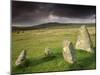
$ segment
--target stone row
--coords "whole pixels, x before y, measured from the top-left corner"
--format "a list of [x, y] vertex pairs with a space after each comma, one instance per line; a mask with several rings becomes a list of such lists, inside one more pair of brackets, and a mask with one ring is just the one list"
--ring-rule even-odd
[[[88, 30], [85, 25], [83, 27], [82, 25], [80, 29], [79, 30], [79, 35], [77, 39], [77, 41], [75, 47], [74, 49], [74, 47], [72, 43], [73, 42], [71, 42], [68, 40], [64, 40], [63, 45], [63, 49], [62, 54], [65, 61], [72, 64], [76, 62], [76, 49], [80, 49], [91, 53], [93, 52], [93, 50], [92, 46], [93, 48], [92, 44], [89, 32], [88, 31]], [[27, 58], [26, 57], [26, 50], [23, 50], [20, 54], [15, 63], [17, 65], [15, 66], [23, 65], [25, 62]], [[48, 56], [46, 57], [51, 56], [53, 55], [53, 53], [51, 49], [47, 47], [47, 49], [46, 47], [44, 52], [45, 56]]]

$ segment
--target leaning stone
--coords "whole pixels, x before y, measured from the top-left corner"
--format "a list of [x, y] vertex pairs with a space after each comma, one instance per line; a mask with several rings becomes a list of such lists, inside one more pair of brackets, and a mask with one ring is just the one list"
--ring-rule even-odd
[[15, 63], [16, 66], [20, 66], [25, 65], [26, 59], [26, 50], [23, 50], [18, 57]]
[[47, 49], [46, 47], [44, 52], [46, 57], [47, 56], [52, 56], [53, 53], [52, 53], [51, 49], [47, 47]]
[[88, 31], [88, 30], [84, 24], [83, 27], [82, 25], [79, 31], [80, 33], [77, 40], [76, 44], [75, 48], [76, 46], [76, 49], [80, 49], [84, 50], [88, 52], [93, 52], [93, 48], [92, 43], [89, 32]]
[[63, 56], [65, 61], [72, 64], [75, 63], [76, 59], [76, 53], [72, 43], [70, 41], [66, 40], [65, 39], [63, 46]]

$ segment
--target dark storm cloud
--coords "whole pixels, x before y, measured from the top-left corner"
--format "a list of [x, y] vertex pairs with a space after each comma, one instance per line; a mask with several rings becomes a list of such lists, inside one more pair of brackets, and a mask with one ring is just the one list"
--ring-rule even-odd
[[28, 2], [24, 2], [14, 1], [12, 3], [12, 17], [16, 17], [21, 15], [19, 14], [23, 15], [21, 14], [30, 15], [31, 15], [35, 17], [37, 17], [40, 16], [38, 17], [43, 16], [47, 16], [50, 12], [53, 7], [53, 4], [41, 3]]
[[75, 17], [80, 18], [84, 18], [88, 16], [90, 16], [94, 14], [95, 14], [96, 9], [95, 8], [94, 6], [89, 6], [75, 5], [67, 5], [61, 4], [56, 6], [54, 12], [55, 10], [55, 14], [62, 16], [70, 17], [74, 17], [77, 18]]
[[29, 25], [35, 24], [39, 24], [49, 22], [61, 22], [59, 23], [63, 22], [61, 23], [76, 22], [82, 22], [83, 19], [85, 21], [83, 22], [91, 21], [88, 19], [93, 19], [94, 22], [96, 11], [96, 7], [94, 6], [90, 6], [74, 5], [58, 4], [51, 3], [47, 3], [31, 2], [26, 2], [16, 1], [12, 1], [12, 23], [17, 24], [27, 24], [25, 25], [31, 24]]

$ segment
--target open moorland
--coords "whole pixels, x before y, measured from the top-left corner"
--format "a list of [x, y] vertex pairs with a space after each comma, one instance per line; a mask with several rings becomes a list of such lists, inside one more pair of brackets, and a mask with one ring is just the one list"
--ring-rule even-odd
[[[63, 42], [65, 39], [69, 40], [73, 43], [74, 47], [79, 33], [79, 29], [82, 24], [80, 25], [55, 25], [42, 27], [30, 29], [24, 28], [20, 29], [22, 28], [16, 29], [18, 28], [13, 29], [12, 34], [12, 72], [15, 73], [30, 73], [43, 72], [47, 72], [64, 71], [81, 70], [86, 70], [95, 69], [96, 67], [96, 53], [89, 53], [82, 50], [76, 50], [77, 58], [77, 62], [74, 64], [70, 64], [64, 61], [62, 53], [63, 47]], [[15, 62], [21, 51], [25, 49], [27, 51], [27, 55], [28, 65], [24, 67], [17, 67], [15, 66]], [[92, 25], [86, 25], [90, 34], [90, 36], [92, 40], [94, 51], [96, 51], [96, 28], [94, 24]], [[52, 57], [45, 57], [44, 53], [44, 49], [47, 47], [51, 48], [54, 56]]]

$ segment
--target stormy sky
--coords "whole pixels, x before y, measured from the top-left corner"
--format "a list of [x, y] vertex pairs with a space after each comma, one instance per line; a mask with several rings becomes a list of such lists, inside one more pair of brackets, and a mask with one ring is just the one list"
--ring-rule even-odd
[[47, 3], [33, 2], [17, 1], [12, 1], [12, 25], [19, 26], [28, 26], [37, 25], [50, 22], [66, 23], [95, 23], [96, 13], [96, 7], [94, 6], [90, 6], [74, 5], [63, 4]]

